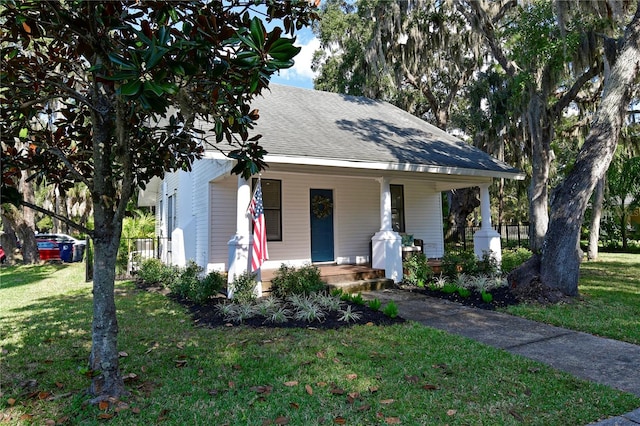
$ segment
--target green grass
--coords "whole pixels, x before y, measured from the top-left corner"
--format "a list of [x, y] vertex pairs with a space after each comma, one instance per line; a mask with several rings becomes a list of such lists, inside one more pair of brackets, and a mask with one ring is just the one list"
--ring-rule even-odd
[[636, 344], [640, 344], [640, 254], [600, 253], [598, 262], [584, 262], [581, 267], [579, 286], [580, 298], [573, 304], [561, 304], [543, 307], [536, 305], [523, 305], [508, 307], [507, 312], [534, 320], [588, 333]]
[[605, 417], [625, 413], [640, 406], [640, 398], [571, 377], [546, 366], [460, 337], [411, 323], [391, 327], [359, 326], [336, 330], [224, 328], [208, 329], [195, 326], [183, 308], [161, 295], [139, 291], [129, 282], [117, 284], [120, 366], [125, 375], [136, 375], [126, 382], [131, 395], [105, 409], [87, 404], [89, 379], [82, 374], [90, 351], [91, 287], [83, 281], [81, 265], [73, 264], [60, 266], [16, 267], [0, 269], [0, 343], [3, 352], [0, 367], [0, 420], [10, 424], [46, 424], [47, 420], [70, 424], [104, 424], [100, 417], [111, 417], [109, 425], [170, 424], [260, 425], [286, 421], [292, 425], [336, 424], [343, 420], [350, 425], [394, 424], [421, 425], [523, 425], [552, 425], [585, 424]]

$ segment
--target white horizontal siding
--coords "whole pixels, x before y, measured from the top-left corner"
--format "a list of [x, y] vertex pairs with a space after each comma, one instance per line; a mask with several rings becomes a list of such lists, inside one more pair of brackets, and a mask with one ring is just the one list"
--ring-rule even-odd
[[209, 263], [213, 265], [216, 269], [222, 269], [226, 270], [228, 267], [228, 241], [234, 236], [236, 229], [236, 209], [237, 199], [236, 195], [237, 189], [237, 176], [232, 176], [218, 181], [209, 183], [210, 210], [209, 211], [209, 239], [210, 243], [209, 256]]
[[[282, 241], [268, 241], [269, 260], [263, 265], [264, 269], [276, 269], [283, 263], [302, 265], [311, 261], [310, 233], [310, 189], [329, 189], [333, 191], [334, 203], [334, 260], [339, 263], [364, 263], [369, 261], [371, 237], [380, 229], [380, 183], [374, 178], [357, 178], [270, 172], [264, 172], [262, 178], [280, 180], [282, 192]], [[443, 237], [440, 193], [435, 191], [431, 185], [413, 181], [391, 183], [405, 185], [405, 210], [406, 232], [424, 240], [427, 257], [441, 257], [443, 252]], [[220, 269], [228, 269], [228, 242], [235, 233], [237, 176], [231, 176], [209, 183], [209, 209], [210, 231], [209, 266]]]
[[429, 258], [438, 258], [442, 257], [444, 252], [443, 235], [442, 208], [441, 193], [432, 189], [432, 185], [423, 183], [417, 181], [401, 182], [393, 181], [394, 184], [404, 184], [405, 212], [405, 232], [412, 235], [417, 239], [422, 239], [424, 243], [424, 249], [425, 255]]

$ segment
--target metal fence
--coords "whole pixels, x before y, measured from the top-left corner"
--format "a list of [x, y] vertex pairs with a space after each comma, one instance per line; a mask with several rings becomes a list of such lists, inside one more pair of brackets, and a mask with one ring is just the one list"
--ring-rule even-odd
[[[500, 234], [502, 248], [518, 248], [520, 247], [529, 248], [529, 225], [522, 224], [518, 225], [497, 224], [492, 227]], [[470, 227], [459, 227], [455, 229], [445, 243], [445, 252], [459, 252], [473, 249], [473, 237], [476, 232], [482, 228], [479, 226], [472, 226]]]
[[156, 237], [152, 238], [122, 238], [117, 256], [116, 271], [117, 276], [124, 278], [129, 278], [133, 277], [143, 261], [147, 259], [154, 258], [160, 259], [165, 247], [168, 248], [167, 252], [170, 257], [170, 240], [166, 238]]

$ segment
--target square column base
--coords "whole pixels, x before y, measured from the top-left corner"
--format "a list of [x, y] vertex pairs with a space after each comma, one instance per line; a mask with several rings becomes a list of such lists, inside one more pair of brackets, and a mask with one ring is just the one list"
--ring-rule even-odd
[[485, 253], [489, 253], [492, 258], [500, 265], [501, 261], [501, 243], [500, 234], [492, 229], [484, 230], [486, 229], [481, 229], [474, 234], [474, 253], [478, 259], [482, 259]]
[[[227, 296], [229, 299], [233, 299], [234, 289], [232, 284], [236, 277], [250, 271], [250, 261], [249, 256], [251, 244], [251, 240], [248, 236], [236, 235], [228, 242], [229, 264], [227, 282]], [[260, 271], [257, 271], [257, 283], [255, 293], [257, 297], [262, 297], [262, 287]]]
[[402, 262], [402, 238], [397, 232], [391, 231], [378, 231], [372, 238], [372, 268], [385, 269], [385, 277], [393, 280], [397, 283], [402, 281], [403, 277]]

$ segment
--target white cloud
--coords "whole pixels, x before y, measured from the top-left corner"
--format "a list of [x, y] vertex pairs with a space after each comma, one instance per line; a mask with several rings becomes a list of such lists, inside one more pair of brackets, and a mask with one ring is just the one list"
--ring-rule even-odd
[[311, 68], [312, 61], [314, 52], [320, 48], [320, 42], [315, 36], [303, 44], [297, 41], [294, 45], [302, 47], [300, 52], [294, 59], [295, 65], [291, 68], [280, 71], [280, 78], [287, 80], [293, 80], [298, 79], [311, 81], [318, 75]]

